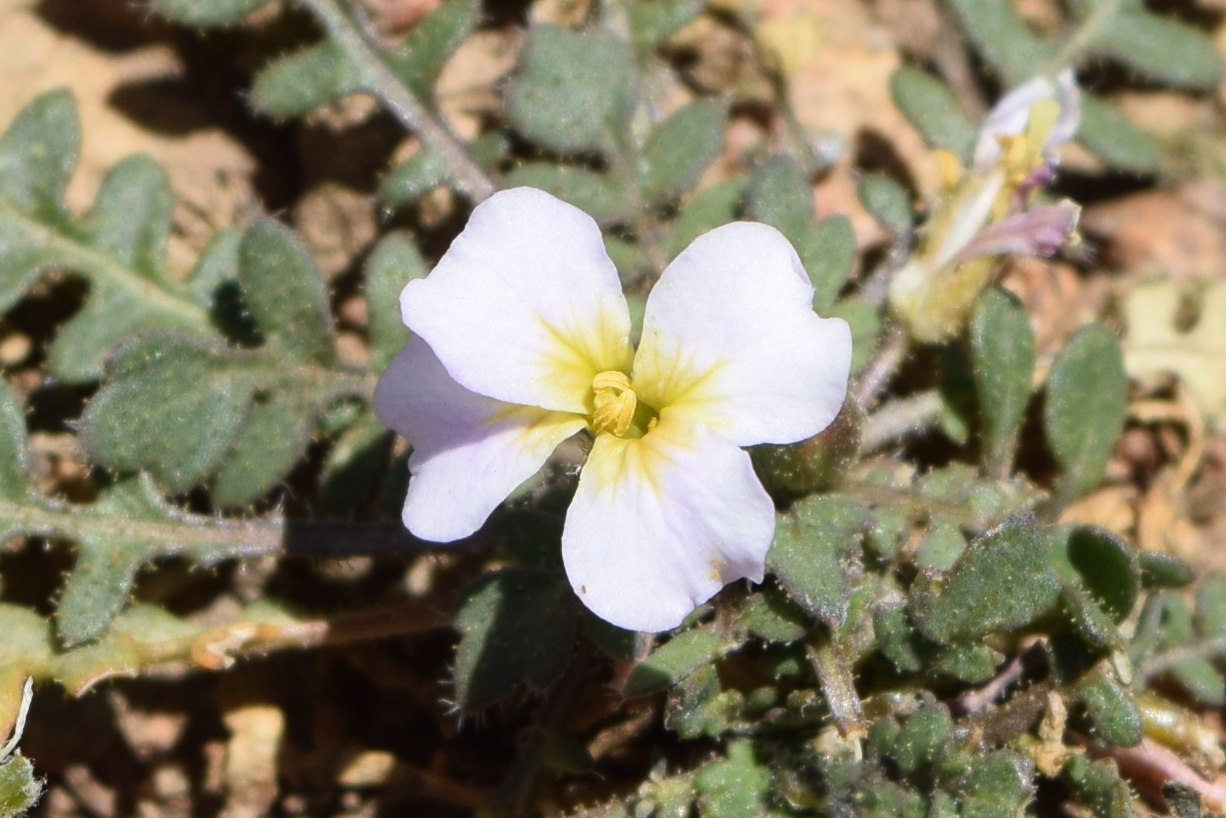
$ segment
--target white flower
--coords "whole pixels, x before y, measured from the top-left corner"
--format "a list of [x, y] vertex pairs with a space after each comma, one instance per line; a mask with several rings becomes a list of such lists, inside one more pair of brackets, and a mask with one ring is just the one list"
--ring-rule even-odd
[[1002, 97], [988, 114], [981, 129], [972, 164], [978, 168], [987, 168], [994, 164], [1002, 153], [1001, 137], [1019, 137], [1027, 130], [1035, 103], [1046, 101], [1053, 103], [1057, 112], [1041, 151], [1048, 154], [1075, 136], [1080, 123], [1080, 93], [1072, 69], [1065, 69], [1054, 78], [1038, 77], [1027, 82]]
[[401, 295], [402, 316], [414, 337], [381, 377], [374, 398], [375, 413], [413, 445], [403, 521], [416, 536], [445, 543], [472, 534], [515, 487], [535, 473], [559, 443], [586, 428], [595, 437], [566, 519], [562, 542], [565, 571], [579, 599], [597, 615], [624, 628], [653, 632], [671, 628], [724, 585], [741, 577], [761, 581], [775, 520], [773, 504], [755, 475], [743, 445], [793, 443], [822, 431], [838, 413], [845, 396], [851, 353], [850, 331], [844, 320], [819, 318], [811, 309], [812, 287], [792, 246], [771, 226], [733, 223], [702, 236], [668, 266], [649, 296], [638, 352], [630, 343], [630, 317], [617, 275], [593, 219], [539, 189], [520, 188], [499, 193], [475, 208], [467, 226], [429, 276], [409, 283]]

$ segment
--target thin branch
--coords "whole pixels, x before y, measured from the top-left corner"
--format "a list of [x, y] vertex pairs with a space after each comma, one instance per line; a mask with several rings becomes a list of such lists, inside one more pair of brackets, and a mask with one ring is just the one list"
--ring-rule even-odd
[[1141, 664], [1139, 671], [1140, 678], [1145, 681], [1163, 673], [1184, 661], [1191, 659], [1202, 659], [1215, 658], [1226, 654], [1226, 637], [1215, 637], [1201, 642], [1195, 645], [1171, 649], [1160, 653], [1155, 654]]
[[905, 331], [899, 326], [894, 326], [889, 331], [886, 338], [855, 387], [854, 395], [858, 403], [867, 410], [874, 405], [879, 394], [901, 365], [908, 350], [909, 340]]
[[336, 0], [297, 0], [314, 15], [334, 42], [338, 44], [363, 78], [362, 85], [378, 97], [403, 126], [421, 139], [425, 146], [439, 156], [448, 169], [450, 178], [457, 190], [475, 202], [483, 201], [495, 192], [495, 185], [469, 157], [463, 147], [408, 89], [380, 57], [375, 48]]
[[932, 389], [907, 398], [889, 403], [866, 419], [861, 435], [861, 452], [870, 453], [896, 440], [931, 428], [937, 421], [945, 406], [945, 402], [938, 390]]

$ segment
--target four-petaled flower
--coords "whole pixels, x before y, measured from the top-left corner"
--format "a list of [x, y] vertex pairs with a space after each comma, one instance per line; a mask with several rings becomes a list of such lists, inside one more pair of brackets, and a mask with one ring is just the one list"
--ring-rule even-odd
[[761, 581], [775, 522], [774, 507], [741, 447], [764, 443], [787, 444], [813, 436], [829, 424], [844, 402], [851, 355], [850, 329], [840, 318], [821, 319], [811, 308], [813, 289], [793, 248], [777, 230], [759, 223], [733, 223], [702, 235], [667, 267], [649, 296], [637, 352], [631, 344], [631, 319], [618, 277], [593, 219], [539, 189], [520, 188], [499, 193], [475, 208], [468, 224], [429, 276], [408, 283], [401, 296], [402, 316], [414, 336], [379, 380], [373, 407], [382, 421], [405, 436], [413, 447], [403, 521], [414, 534], [431, 541], [451, 541], [472, 534], [517, 486], [536, 472], [561, 442], [586, 429], [594, 439], [565, 522], [561, 552], [568, 577], [579, 599], [598, 616], [621, 627], [648, 632], [670, 629], [724, 585], [741, 577]]

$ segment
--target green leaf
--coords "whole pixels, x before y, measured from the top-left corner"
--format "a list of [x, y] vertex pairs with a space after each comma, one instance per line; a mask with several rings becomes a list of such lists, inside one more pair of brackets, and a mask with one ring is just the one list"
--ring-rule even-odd
[[775, 586], [771, 584], [763, 587], [759, 592], [747, 597], [737, 615], [737, 622], [755, 637], [771, 642], [789, 643], [798, 640], [811, 630], [812, 626], [804, 611]]
[[1013, 440], [1024, 414], [1030, 396], [1031, 382], [1036, 358], [1034, 333], [1025, 310], [1015, 296], [999, 289], [990, 289], [981, 296], [972, 314], [969, 329], [972, 369], [979, 406], [983, 419], [983, 454], [985, 462], [1005, 466], [1010, 458]]
[[1224, 62], [1211, 38], [1190, 25], [1139, 10], [1123, 10], [1116, 14], [1108, 15], [1097, 28], [1088, 48], [1091, 53], [1116, 59], [1147, 78], [1172, 85], [1209, 91], [1218, 85], [1223, 75]]
[[1123, 426], [1127, 401], [1127, 381], [1119, 344], [1113, 333], [1099, 324], [1091, 324], [1077, 331], [1060, 351], [1053, 363], [1048, 383], [1044, 417], [1046, 433], [1054, 455], [1063, 472], [1059, 492], [1067, 502], [1097, 487]]
[[637, 0], [628, 5], [631, 28], [636, 49], [641, 54], [649, 53], [695, 18], [702, 12], [704, 5], [703, 0]]
[[26, 425], [24, 411], [7, 383], [0, 383], [0, 498], [20, 503], [26, 500], [30, 489], [27, 478], [29, 463], [29, 456], [26, 444]]
[[173, 196], [168, 175], [152, 158], [140, 153], [123, 160], [110, 171], [103, 183], [86, 222], [90, 243], [120, 264], [156, 280], [164, 276], [167, 246], [172, 223]]
[[100, 463], [119, 470], [147, 469], [169, 492], [184, 491], [210, 475], [220, 465], [242, 427], [257, 385], [256, 377], [237, 364], [242, 358], [207, 342], [176, 335], [157, 334], [140, 337], [122, 346], [108, 365], [106, 386], [90, 401], [82, 418], [82, 439], [91, 456]]
[[740, 740], [731, 743], [727, 750], [727, 758], [711, 762], [700, 769], [694, 779], [695, 785], [699, 793], [698, 811], [701, 818], [745, 818], [761, 814], [762, 802], [769, 790], [771, 777], [768, 768], [759, 762], [749, 741]]
[[322, 514], [342, 518], [352, 518], [376, 497], [387, 471], [393, 443], [392, 436], [370, 411], [365, 411], [335, 442], [329, 452], [320, 475], [318, 507]]
[[929, 763], [945, 743], [953, 727], [952, 719], [948, 709], [944, 704], [932, 702], [921, 705], [907, 720], [895, 742], [892, 754], [901, 771], [906, 775], [910, 775]]
[[1196, 599], [1196, 620], [1198, 632], [1206, 639], [1226, 636], [1226, 578], [1216, 574], [1210, 574], [1204, 578], [1197, 590]]
[[978, 129], [965, 114], [952, 92], [940, 81], [925, 71], [908, 67], [901, 67], [890, 76], [890, 92], [894, 103], [931, 148], [950, 151], [965, 163], [969, 161], [978, 139]]
[[996, 670], [1004, 660], [1003, 654], [985, 645], [979, 644], [957, 644], [946, 649], [937, 654], [932, 663], [933, 671], [969, 684], [982, 684], [992, 679], [996, 675]]
[[154, 12], [174, 22], [186, 25], [201, 26], [221, 26], [238, 25], [250, 14], [267, 4], [270, 0], [151, 0], [151, 6]]
[[815, 216], [813, 192], [803, 170], [793, 158], [783, 155], [775, 155], [768, 159], [758, 168], [751, 181], [746, 196], [746, 211], [750, 219], [766, 223], [777, 228], [795, 245]]
[[63, 215], [62, 199], [76, 164], [80, 149], [81, 137], [76, 104], [71, 92], [65, 89], [57, 89], [39, 95], [20, 112], [0, 139], [0, 197], [23, 214], [57, 222]]
[[507, 174], [502, 183], [504, 188], [527, 186], [544, 190], [584, 211], [603, 226], [628, 222], [631, 217], [630, 204], [619, 180], [611, 175], [598, 173], [582, 168], [560, 166], [545, 162], [533, 162], [520, 165]]
[[1133, 794], [1128, 784], [1121, 776], [1114, 760], [1109, 759], [1091, 760], [1084, 754], [1077, 754], [1072, 757], [1064, 768], [1065, 775], [1079, 795], [1081, 802], [1088, 806], [1097, 818], [1136, 818], [1136, 813], [1132, 806]]
[[1142, 736], [1141, 716], [1131, 696], [1116, 678], [1108, 663], [1100, 663], [1082, 677], [1074, 687], [1074, 694], [1078, 702], [1085, 707], [1087, 717], [1093, 728], [1094, 736], [1113, 746], [1132, 747], [1140, 743]]
[[992, 631], [1020, 628], [1032, 622], [1055, 605], [1061, 590], [1060, 581], [1050, 565], [1046, 540], [1032, 521], [1020, 516], [1010, 520], [971, 543], [949, 577], [930, 576], [919, 579], [911, 590], [911, 614], [920, 631], [934, 641], [946, 644], [956, 641], [973, 641]]
[[539, 25], [530, 30], [524, 47], [519, 73], [506, 92], [506, 110], [510, 121], [524, 136], [546, 148], [561, 152], [575, 152], [610, 149], [620, 139], [623, 117], [628, 112], [634, 79], [634, 67], [629, 45], [613, 34], [600, 29], [577, 32], [551, 25]]
[[852, 335], [852, 352], [851, 371], [853, 375], [860, 373], [872, 358], [880, 341], [884, 326], [881, 311], [874, 305], [865, 299], [857, 297], [849, 297], [832, 305], [827, 315], [842, 318], [848, 322]]
[[629, 677], [623, 692], [626, 698], [632, 698], [672, 686], [699, 668], [714, 661], [736, 645], [730, 641], [728, 636], [709, 626], [702, 626], [678, 633], [663, 645], [656, 649], [636, 667]]
[[913, 211], [910, 192], [894, 178], [884, 173], [865, 173], [859, 180], [857, 186], [858, 199], [865, 208], [883, 228], [893, 236], [909, 236], [913, 225]]
[[362, 76], [339, 44], [331, 40], [324, 41], [277, 59], [260, 70], [256, 75], [249, 97], [250, 104], [257, 112], [278, 118], [302, 116], [334, 99], [364, 90]]
[[1142, 587], [1146, 589], [1182, 588], [1193, 583], [1197, 577], [1196, 569], [1185, 561], [1171, 554], [1146, 550], [1137, 551], [1141, 575]]
[[18, 818], [34, 807], [43, 792], [42, 781], [35, 776], [34, 769], [30, 761], [19, 753], [0, 763], [0, 818]]
[[423, 147], [390, 170], [382, 179], [379, 186], [379, 198], [392, 205], [400, 205], [412, 203], [434, 189], [446, 184], [448, 178], [447, 167], [439, 155]]
[[239, 249], [242, 232], [235, 228], [223, 228], [212, 236], [198, 257], [189, 279], [189, 292], [198, 304], [211, 312], [216, 312], [221, 295], [220, 289], [228, 285], [236, 285], [239, 260]]
[[686, 248], [692, 241], [708, 231], [737, 219], [746, 189], [746, 180], [738, 177], [719, 182], [697, 192], [682, 207], [677, 217], [672, 223], [664, 240], [665, 248], [670, 258], [674, 257]]
[[851, 588], [843, 562], [858, 546], [858, 534], [867, 523], [867, 510], [857, 500], [837, 495], [814, 496], [796, 504], [788, 514], [780, 516], [766, 561], [768, 569], [777, 577], [788, 594], [808, 612], [834, 629], [845, 620]]
[[796, 249], [814, 287], [813, 307], [820, 313], [826, 313], [852, 272], [857, 254], [855, 235], [849, 217], [838, 215], [821, 219], [807, 226], [794, 243]]
[[961, 818], [997, 818], [1022, 814], [1025, 806], [1030, 800], [1033, 790], [1033, 763], [1011, 752], [1003, 750], [988, 755], [979, 761], [963, 783]]
[[1065, 545], [1068, 561], [1079, 574], [1081, 581], [1117, 624], [1122, 622], [1129, 616], [1140, 594], [1140, 570], [1135, 553], [1123, 540], [1103, 527], [1085, 525], [1072, 528], [1067, 534]]
[[576, 633], [577, 621], [572, 591], [558, 576], [536, 569], [508, 568], [477, 578], [461, 595], [453, 622], [461, 637], [455, 660], [455, 688], [457, 704], [466, 711], [485, 707], [504, 697], [522, 683], [540, 691], [558, 679], [569, 663]]
[[1008, 86], [1017, 85], [1036, 75], [1043, 64], [1055, 56], [1055, 48], [1038, 38], [1016, 9], [1012, 0], [950, 0], [950, 5], [963, 30], [991, 65], [1001, 72]]
[[329, 363], [333, 360], [332, 322], [326, 289], [311, 254], [293, 231], [273, 219], [261, 219], [248, 229], [241, 242], [238, 275], [245, 302], [267, 343], [277, 353], [293, 361]]
[[406, 38], [385, 55], [392, 69], [419, 99], [429, 104], [434, 101], [434, 86], [439, 75], [450, 57], [471, 32], [479, 20], [481, 4], [478, 0], [447, 0], [415, 25]]
[[410, 280], [424, 277], [429, 270], [414, 241], [406, 232], [391, 232], [381, 239], [369, 256], [364, 268], [372, 370], [381, 372], [407, 343], [410, 333], [400, 317], [399, 294]]
[[299, 460], [310, 441], [318, 407], [318, 397], [308, 390], [299, 392], [287, 389], [269, 391], [258, 396], [249, 407], [240, 431], [234, 438], [223, 465], [215, 474], [212, 486], [212, 499], [219, 507], [240, 505], [264, 494], [277, 485]]
[[48, 354], [51, 373], [64, 380], [93, 380], [100, 374], [105, 356], [114, 345], [136, 333], [156, 329], [175, 329], [204, 336], [213, 335], [209, 316], [186, 288], [168, 279], [163, 257], [170, 216], [170, 202], [163, 173], [147, 159], [135, 158], [120, 164], [104, 184], [92, 214], [81, 224], [74, 223], [59, 200], [75, 162], [79, 139], [74, 101], [66, 92], [53, 92], [37, 98], [17, 117], [0, 143], [0, 308], [10, 307], [43, 274], [53, 270], [84, 276], [91, 288], [84, 308], [59, 330]]
[[1154, 142], [1140, 131], [1121, 113], [1101, 99], [1083, 93], [1081, 99], [1081, 119], [1077, 140], [1088, 151], [1109, 166], [1121, 171], [1142, 175], [1149, 175], [1159, 172], [1163, 165], [1162, 156]]
[[901, 607], [883, 609], [874, 614], [873, 624], [879, 650], [896, 668], [900, 673], [916, 673], [924, 667], [923, 639], [916, 629], [906, 609]]
[[653, 132], [644, 149], [643, 166], [640, 175], [643, 200], [651, 206], [676, 198], [694, 187], [705, 170], [718, 156], [723, 144], [725, 113], [723, 102], [712, 98], [702, 98], [685, 105], [670, 116]]

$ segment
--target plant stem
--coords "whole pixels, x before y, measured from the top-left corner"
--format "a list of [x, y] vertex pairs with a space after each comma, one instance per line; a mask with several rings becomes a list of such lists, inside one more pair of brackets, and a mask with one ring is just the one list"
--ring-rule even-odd
[[946, 405], [938, 390], [933, 389], [890, 403], [866, 419], [861, 438], [861, 452], [871, 452], [899, 438], [927, 429], [934, 424]]
[[1226, 637], [1215, 637], [1201, 642], [1195, 645], [1171, 649], [1154, 655], [1141, 664], [1138, 675], [1144, 681], [1148, 681], [1183, 661], [1191, 659], [1208, 659], [1226, 655]]
[[831, 636], [816, 646], [809, 645], [808, 652], [810, 661], [820, 682], [822, 692], [831, 711], [836, 726], [842, 738], [861, 739], [867, 735], [867, 727], [858, 693], [855, 688], [851, 671], [842, 652]]
[[906, 333], [900, 326], [894, 326], [889, 331], [886, 338], [855, 387], [854, 396], [861, 407], [867, 411], [874, 405], [879, 394], [902, 363], [908, 350], [908, 338]]
[[1103, 0], [1095, 6], [1092, 13], [1084, 19], [1054, 57], [1045, 63], [1040, 73], [1041, 76], [1054, 76], [1066, 67], [1070, 66], [1079, 55], [1091, 42], [1098, 33], [1103, 24], [1119, 11], [1122, 0]]
[[419, 137], [427, 148], [437, 154], [448, 168], [449, 175], [456, 189], [474, 202], [480, 202], [495, 193], [495, 185], [469, 157], [462, 146], [410, 91], [380, 57], [373, 43], [366, 39], [357, 25], [335, 0], [297, 0], [313, 14], [334, 42], [339, 45], [361, 76], [363, 86], [379, 98], [404, 127]]

